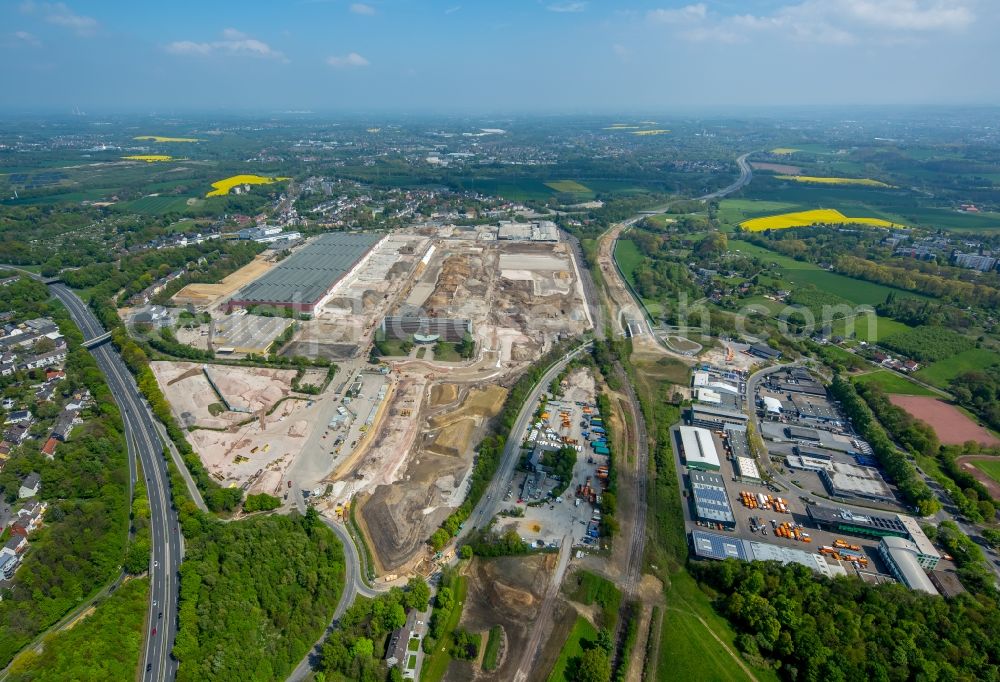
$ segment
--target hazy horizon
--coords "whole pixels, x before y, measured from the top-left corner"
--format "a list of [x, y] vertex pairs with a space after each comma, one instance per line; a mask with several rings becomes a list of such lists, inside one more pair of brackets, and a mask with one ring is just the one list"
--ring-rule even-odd
[[6, 61], [0, 83], [10, 95], [1, 106], [4, 111], [183, 112], [267, 112], [480, 113], [731, 112], [840, 107], [1000, 106], [1000, 76], [987, 65], [1000, 61], [1000, 7], [985, 0], [774, 0], [610, 3], [524, 0], [500, 4], [447, 2], [306, 0], [282, 5], [227, 7], [182, 1], [159, 10], [140, 3], [10, 2], [0, 3], [0, 53]]

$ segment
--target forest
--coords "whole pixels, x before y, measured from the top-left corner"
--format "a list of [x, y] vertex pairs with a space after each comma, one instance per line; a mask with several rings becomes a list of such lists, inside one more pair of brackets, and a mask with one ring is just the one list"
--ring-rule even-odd
[[979, 370], [963, 373], [953, 379], [949, 387], [953, 393], [957, 402], [979, 414], [992, 428], [1000, 430], [1000, 363]]
[[265, 680], [285, 678], [321, 634], [329, 622], [344, 587], [345, 569], [342, 548], [332, 531], [324, 525], [312, 507], [305, 516], [260, 516], [230, 524], [203, 518], [200, 531], [187, 538], [185, 560], [181, 566], [179, 625], [173, 654], [180, 661], [177, 680]]
[[926, 363], [932, 362], [952, 356], [975, 347], [975, 343], [970, 339], [948, 328], [933, 326], [922, 326], [893, 334], [885, 338], [879, 340], [879, 344], [904, 356]]
[[908, 503], [918, 508], [921, 516], [928, 516], [939, 510], [940, 504], [929, 487], [917, 473], [913, 464], [907, 456], [897, 448], [885, 430], [878, 422], [871, 409], [857, 391], [852, 383], [839, 375], [835, 375], [831, 387], [831, 394], [840, 401], [846, 414], [856, 429], [872, 447], [875, 456], [884, 470], [896, 485]]
[[917, 680], [997, 680], [1000, 667], [1000, 613], [993, 595], [962, 595], [952, 600], [926, 595], [897, 584], [875, 586], [853, 578], [826, 579], [797, 564], [726, 561], [694, 564], [692, 570], [698, 578], [720, 592], [715, 606], [737, 629], [736, 645], [752, 665], [776, 667], [780, 679], [834, 682], [860, 680], [892, 681]]
[[57, 456], [51, 460], [40, 455], [34, 440], [14, 450], [0, 475], [0, 489], [7, 499], [16, 498], [20, 479], [35, 470], [42, 476], [39, 498], [49, 504], [42, 527], [30, 535], [30, 548], [0, 604], [0, 665], [5, 665], [25, 644], [117, 575], [125, 557], [129, 518], [127, 457], [121, 419], [111, 394], [93, 358], [80, 345], [83, 338], [70, 321], [64, 309], [55, 302], [46, 302], [48, 295], [45, 285], [24, 278], [0, 290], [0, 305], [22, 317], [51, 313], [70, 346], [66, 366], [66, 377], [60, 388], [63, 392], [88, 388], [95, 403], [80, 414], [86, 422], [75, 429], [69, 441], [60, 445]]

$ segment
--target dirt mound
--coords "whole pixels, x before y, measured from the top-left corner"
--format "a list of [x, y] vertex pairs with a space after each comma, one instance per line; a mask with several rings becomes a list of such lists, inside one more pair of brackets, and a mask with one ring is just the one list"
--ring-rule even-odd
[[308, 431], [308, 422], [304, 420], [299, 420], [290, 424], [288, 431], [288, 436], [299, 438], [304, 436]]
[[455, 402], [458, 396], [458, 384], [451, 384], [444, 383], [433, 385], [431, 390], [430, 407], [438, 407]]
[[470, 390], [460, 406], [456, 409], [432, 418], [429, 423], [431, 428], [439, 428], [447, 426], [457, 421], [469, 418], [473, 418], [477, 420], [495, 416], [501, 410], [508, 390], [499, 386], [490, 386], [485, 389], [474, 389]]
[[502, 605], [506, 608], [515, 609], [525, 609], [534, 607], [537, 601], [533, 595], [529, 592], [506, 585], [499, 581], [495, 581], [490, 585], [491, 601], [497, 605]]
[[457, 292], [470, 277], [472, 272], [468, 256], [455, 254], [449, 257], [444, 261], [435, 289], [424, 305], [431, 311], [439, 309], [449, 309], [456, 297]]
[[469, 418], [461, 418], [444, 427], [427, 447], [431, 451], [444, 456], [455, 457], [461, 456], [471, 445], [472, 436], [477, 426], [476, 420]]

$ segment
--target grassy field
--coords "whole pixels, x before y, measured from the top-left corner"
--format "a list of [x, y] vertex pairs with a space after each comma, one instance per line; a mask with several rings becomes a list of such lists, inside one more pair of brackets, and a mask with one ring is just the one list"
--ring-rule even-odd
[[575, 589], [571, 590], [570, 596], [573, 600], [586, 605], [597, 604], [601, 607], [602, 615], [600, 624], [609, 629], [614, 629], [622, 596], [620, 591], [610, 580], [589, 571], [580, 571], [575, 576], [576, 584]]
[[[569, 636], [551, 673], [548, 678], [549, 682], [571, 682], [572, 678], [567, 676], [567, 669], [570, 659], [582, 655], [584, 650], [582, 645], [583, 641], [596, 641], [597, 632], [593, 625], [583, 617], [578, 616]], [[422, 676], [422, 680], [428, 678]]]
[[626, 239], [619, 239], [616, 245], [615, 254], [615, 258], [621, 271], [629, 283], [634, 287], [636, 283], [634, 273], [645, 257], [638, 248], [634, 241]]
[[938, 394], [888, 370], [877, 370], [854, 377], [853, 382], [868, 385], [877, 385], [886, 393], [894, 394], [924, 396], [937, 396]]
[[917, 371], [915, 376], [928, 383], [937, 386], [946, 387], [951, 380], [961, 374], [1000, 363], [1000, 354], [994, 351], [986, 349], [970, 349], [933, 363]]
[[[666, 591], [667, 607], [663, 620], [659, 651], [658, 671], [669, 675], [669, 679], [696, 680], [742, 681], [750, 679], [730, 653], [740, 656], [734, 642], [735, 634], [726, 621], [714, 611], [709, 598], [690, 575], [683, 571], [671, 575], [670, 584]], [[761, 682], [778, 679], [772, 671], [753, 668], [751, 673]]]
[[912, 293], [826, 271], [813, 264], [799, 261], [747, 242], [731, 239], [729, 243], [729, 251], [738, 251], [747, 255], [759, 257], [768, 263], [777, 263], [781, 268], [783, 278], [793, 285], [811, 284], [823, 291], [831, 292], [855, 304], [868, 304], [873, 305], [884, 302], [890, 292], [894, 292], [899, 296], [921, 297]]
[[992, 479], [1000, 483], [1000, 458], [993, 460], [983, 460], [973, 461], [974, 466], [979, 469]]
[[839, 224], [859, 224], [880, 227], [893, 227], [894, 223], [878, 218], [855, 216], [849, 217], [834, 209], [816, 209], [812, 210], [785, 213], [750, 219], [740, 223], [740, 228], [750, 232], [758, 232], [775, 229], [784, 229], [822, 224], [834, 225]]
[[439, 682], [444, 676], [452, 659], [448, 651], [451, 644], [451, 634], [457, 626], [461, 618], [464, 603], [466, 596], [467, 584], [465, 576], [457, 575], [454, 584], [452, 585], [456, 606], [449, 615], [449, 618], [443, 630], [445, 634], [438, 643], [434, 652], [425, 657], [421, 672], [420, 679], [424, 682]]
[[501, 626], [497, 625], [490, 628], [488, 639], [485, 647], [482, 664], [483, 671], [491, 671], [497, 667], [500, 646], [503, 638], [503, 631]]
[[137, 136], [132, 139], [143, 141], [151, 141], [163, 143], [171, 142], [174, 143], [192, 143], [201, 141], [200, 139], [196, 138], [175, 137], [152, 135], [146, 135], [142, 136]]

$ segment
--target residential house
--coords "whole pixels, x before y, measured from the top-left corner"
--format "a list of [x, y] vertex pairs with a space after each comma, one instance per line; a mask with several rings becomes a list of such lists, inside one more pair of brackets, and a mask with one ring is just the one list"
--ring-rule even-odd
[[10, 413], [5, 420], [5, 425], [28, 423], [32, 422], [32, 413], [28, 410], [19, 410]]
[[25, 537], [17, 536], [13, 536], [8, 539], [4, 545], [5, 548], [17, 554], [21, 554], [27, 549], [28, 543]]
[[0, 549], [0, 575], [7, 580], [13, 578], [19, 564], [19, 557], [5, 548]]
[[3, 439], [13, 445], [18, 445], [24, 442], [30, 434], [30, 427], [28, 424], [20, 423], [12, 426], [4, 432]]
[[53, 437], [49, 437], [41, 449], [41, 453], [51, 459], [54, 458], [55, 451], [59, 441]]
[[41, 483], [39, 474], [35, 472], [32, 472], [25, 478], [20, 487], [18, 494], [19, 498], [25, 498], [34, 497], [39, 491]]

